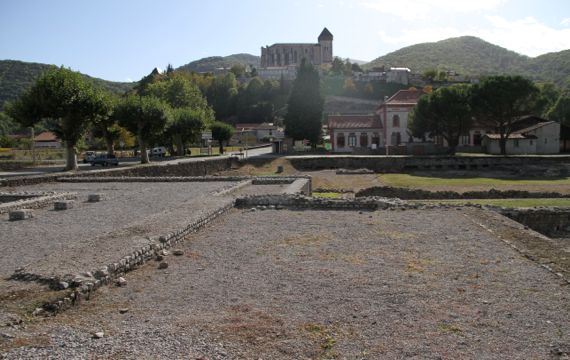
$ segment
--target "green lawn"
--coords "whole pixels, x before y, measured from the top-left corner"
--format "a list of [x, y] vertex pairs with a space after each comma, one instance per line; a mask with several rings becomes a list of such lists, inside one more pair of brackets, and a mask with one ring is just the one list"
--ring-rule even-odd
[[314, 192], [313, 191], [312, 196], [318, 198], [337, 199], [342, 197], [342, 194], [337, 192]]
[[489, 205], [496, 206], [516, 208], [545, 206], [546, 207], [570, 207], [570, 198], [530, 198], [528, 199], [472, 199], [442, 200], [415, 200], [409, 202], [423, 203], [457, 204], [457, 205], [470, 203], [471, 204]]
[[570, 185], [570, 177], [558, 178], [550, 178], [542, 177], [528, 178], [506, 177], [484, 177], [462, 176], [440, 176], [432, 175], [432, 176], [408, 174], [384, 174], [379, 176], [383, 184], [388, 186], [401, 187], [410, 187], [419, 188], [433, 186], [467, 186], [502, 185]]

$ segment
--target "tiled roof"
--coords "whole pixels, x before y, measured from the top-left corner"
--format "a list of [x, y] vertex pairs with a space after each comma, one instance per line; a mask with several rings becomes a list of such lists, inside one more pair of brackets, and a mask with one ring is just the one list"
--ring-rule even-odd
[[239, 123], [235, 126], [238, 131], [245, 130], [260, 130], [265, 129], [267, 130], [271, 129], [276, 129], [279, 127], [266, 123]]
[[378, 116], [372, 115], [328, 115], [328, 125], [329, 129], [353, 129], [376, 128], [381, 129], [382, 125], [380, 120]]
[[[513, 133], [509, 135], [508, 139], [536, 139], [537, 137], [533, 135], [526, 135], [518, 133]], [[497, 140], [500, 139], [500, 134], [485, 134], [485, 136], [491, 139]]]
[[386, 104], [393, 105], [416, 105], [420, 97], [425, 94], [422, 90], [400, 90], [386, 101]]
[[535, 130], [544, 126], [549, 125], [555, 123], [555, 121], [545, 121], [547, 122], [542, 122], [526, 128], [519, 130], [513, 132], [513, 133], [518, 134], [524, 134], [531, 131]]
[[34, 137], [34, 141], [47, 141], [45, 142], [52, 141], [57, 141], [59, 140], [56, 135], [52, 132], [48, 131], [44, 132], [43, 132]]

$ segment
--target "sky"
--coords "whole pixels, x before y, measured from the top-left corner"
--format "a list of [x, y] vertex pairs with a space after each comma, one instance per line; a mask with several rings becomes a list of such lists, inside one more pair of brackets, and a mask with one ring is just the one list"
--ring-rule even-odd
[[533, 57], [546, 53], [570, 49], [570, 0], [473, 0], [294, 0], [284, 1], [264, 0], [218, 1], [196, 0], [0, 0], [0, 60], [8, 59], [62, 65], [92, 76], [115, 81], [137, 81], [156, 67], [165, 68], [168, 63], [176, 67], [204, 57], [246, 53], [260, 55], [261, 46], [282, 42], [316, 43], [322, 28], [327, 27], [334, 36], [334, 56], [369, 61], [403, 47], [423, 42], [431, 42], [464, 35], [472, 35], [521, 54]]

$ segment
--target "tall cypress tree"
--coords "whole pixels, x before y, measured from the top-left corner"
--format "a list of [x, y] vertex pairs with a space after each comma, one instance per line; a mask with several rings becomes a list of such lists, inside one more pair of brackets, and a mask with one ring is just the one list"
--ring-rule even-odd
[[288, 110], [284, 120], [286, 135], [296, 140], [308, 139], [312, 144], [317, 144], [321, 136], [321, 121], [323, 109], [323, 100], [320, 93], [320, 81], [318, 71], [309, 64], [303, 59], [296, 78], [294, 82], [288, 105]]

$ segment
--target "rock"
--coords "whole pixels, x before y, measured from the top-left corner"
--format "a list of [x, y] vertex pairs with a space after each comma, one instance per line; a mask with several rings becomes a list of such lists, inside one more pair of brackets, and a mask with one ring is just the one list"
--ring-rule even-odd
[[116, 282], [116, 285], [120, 287], [122, 287], [127, 285], [127, 282], [125, 278], [121, 277], [119, 277]]
[[69, 283], [64, 281], [60, 281], [58, 284], [58, 289], [60, 290], [64, 290], [68, 288], [69, 288]]
[[105, 334], [103, 333], [105, 332], [96, 332], [93, 334], [93, 338], [96, 339], [98, 339], [103, 338]]
[[109, 275], [109, 272], [107, 267], [105, 267], [101, 269], [95, 271], [94, 276], [95, 278], [100, 279], [105, 277]]
[[18, 210], [14, 210], [9, 212], [9, 220], [12, 221], [18, 221], [33, 218], [33, 210], [31, 209], [20, 209]]
[[161, 250], [159, 253], [159, 255], [166, 256], [170, 255], [169, 254], [169, 251], [167, 250]]
[[159, 255], [156, 256], [156, 261], [162, 261], [164, 260], [164, 256], [159, 254]]
[[54, 210], [59, 211], [66, 210], [70, 209], [74, 207], [74, 201], [72, 200], [65, 200], [61, 201], [58, 201], [54, 203]]
[[11, 339], [15, 338], [15, 335], [14, 335], [7, 333], [0, 333], [0, 337], [1, 335], [2, 337], [7, 339]]
[[119, 308], [119, 313], [122, 314], [124, 314], [128, 312], [130, 310], [127, 308], [121, 308], [120, 310]]
[[158, 269], [164, 269], [168, 268], [169, 265], [168, 264], [166, 261], [163, 261], [159, 264]]
[[177, 256], [181, 256], [184, 255], [184, 251], [179, 249], [173, 251], [173, 255]]
[[42, 315], [45, 311], [44, 309], [39, 307], [34, 310], [32, 314], [33, 316], [37, 316]]
[[88, 194], [88, 202], [99, 202], [103, 200], [104, 198], [105, 197], [101, 194]]

